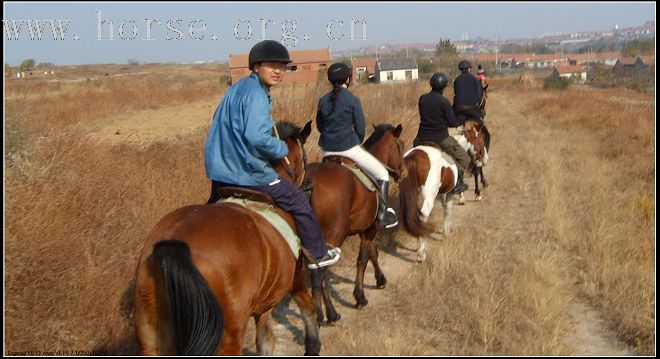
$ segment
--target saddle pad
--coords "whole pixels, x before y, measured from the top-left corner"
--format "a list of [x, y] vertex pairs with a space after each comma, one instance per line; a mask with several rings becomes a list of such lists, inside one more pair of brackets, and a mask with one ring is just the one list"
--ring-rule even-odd
[[259, 214], [275, 227], [285, 240], [291, 249], [295, 258], [298, 259], [301, 248], [301, 240], [296, 234], [284, 218], [280, 216], [277, 212], [272, 210], [270, 205], [265, 205], [261, 202], [252, 201], [244, 198], [228, 197], [217, 202], [228, 203], [235, 203], [251, 210]]
[[435, 151], [439, 153], [442, 159], [444, 159], [448, 164], [452, 165], [456, 165], [456, 161], [449, 154], [438, 148], [434, 146], [423, 145], [419, 145], [417, 146], [412, 148], [404, 153], [404, 157], [408, 156], [408, 154], [409, 154], [415, 150], [418, 149], [426, 151]]
[[373, 192], [377, 190], [376, 186], [371, 178], [364, 173], [363, 171], [358, 168], [351, 166], [342, 164], [342, 166], [352, 171], [357, 177], [366, 187], [370, 192]]

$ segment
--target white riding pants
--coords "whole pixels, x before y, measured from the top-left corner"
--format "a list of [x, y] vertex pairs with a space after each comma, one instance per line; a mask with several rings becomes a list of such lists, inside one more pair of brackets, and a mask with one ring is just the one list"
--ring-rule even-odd
[[338, 152], [322, 152], [322, 158], [333, 155], [344, 156], [356, 162], [360, 168], [364, 170], [369, 175], [376, 178], [378, 180], [389, 181], [389, 175], [387, 170], [382, 163], [360, 145], [357, 145], [347, 150]]

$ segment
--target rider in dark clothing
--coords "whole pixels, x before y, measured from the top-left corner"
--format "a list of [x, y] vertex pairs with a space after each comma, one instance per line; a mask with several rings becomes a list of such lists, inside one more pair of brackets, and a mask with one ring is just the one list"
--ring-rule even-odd
[[483, 89], [479, 80], [471, 74], [472, 64], [468, 61], [464, 60], [459, 63], [459, 68], [462, 73], [454, 81], [454, 95], [453, 108], [457, 117], [463, 122], [467, 119], [472, 119], [482, 121], [483, 119], [483, 115], [479, 107], [482, 96]]
[[457, 182], [454, 188], [451, 192], [456, 194], [464, 192], [468, 187], [462, 180], [463, 174], [469, 165], [471, 160], [465, 149], [452, 137], [448, 133], [448, 127], [456, 127], [462, 124], [454, 115], [449, 101], [441, 94], [448, 83], [448, 77], [443, 73], [436, 73], [431, 78], [430, 82], [432, 91], [421, 96], [419, 100], [420, 124], [417, 136], [414, 142], [414, 146], [423, 145], [426, 141], [439, 145], [440, 148], [454, 158], [456, 162], [458, 175]]

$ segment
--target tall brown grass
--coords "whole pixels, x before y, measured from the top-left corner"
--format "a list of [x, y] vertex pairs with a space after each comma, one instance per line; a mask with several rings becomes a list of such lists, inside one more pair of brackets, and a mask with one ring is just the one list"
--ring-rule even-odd
[[[422, 355], [427, 354], [482, 355], [505, 354], [528, 355], [571, 354], [561, 339], [570, 329], [565, 313], [575, 295], [573, 279], [578, 278], [580, 293], [613, 322], [620, 338], [635, 346], [640, 354], [654, 354], [655, 294], [653, 225], [655, 217], [653, 99], [628, 91], [573, 89], [558, 94], [508, 88], [497, 94], [559, 134], [573, 133], [576, 142], [584, 135], [601, 144], [594, 149], [589, 142], [525, 169], [514, 165], [554, 149], [539, 149], [539, 153], [520, 153], [515, 144], [498, 144], [499, 166], [516, 168], [514, 172], [498, 175], [496, 183], [503, 188], [492, 199], [490, 212], [478, 212], [475, 220], [487, 221], [494, 212], [502, 215], [497, 228], [482, 227], [457, 228], [455, 236], [397, 287], [387, 289], [393, 301], [390, 309], [366, 307], [359, 315], [370, 319], [325, 341], [340, 354]], [[209, 186], [204, 171], [202, 150], [207, 128], [166, 142], [98, 144], [85, 135], [114, 115], [220, 97], [226, 87], [215, 75], [175, 73], [68, 83], [8, 81], [6, 105], [5, 200], [6, 211], [5, 244], [5, 353], [29, 350], [101, 350], [107, 354], [136, 354], [138, 349], [132, 325], [132, 285], [137, 258], [147, 232], [166, 213], [185, 204], [206, 202]], [[425, 82], [389, 86], [367, 85], [351, 88], [361, 99], [368, 123], [404, 124], [403, 141], [409, 149], [418, 128], [418, 96], [428, 90]], [[317, 99], [330, 89], [326, 85], [274, 88], [274, 118], [302, 124], [315, 117]], [[576, 174], [543, 182], [549, 168], [571, 166]], [[316, 130], [307, 147], [312, 161], [318, 158]], [[517, 219], [536, 210], [541, 216], [526, 223]], [[537, 206], [528, 208], [514, 198], [531, 198]], [[396, 239], [403, 244], [412, 239], [402, 234]], [[347, 257], [354, 256], [355, 248], [348, 246]], [[574, 208], [566, 205], [566, 197], [575, 201]]]

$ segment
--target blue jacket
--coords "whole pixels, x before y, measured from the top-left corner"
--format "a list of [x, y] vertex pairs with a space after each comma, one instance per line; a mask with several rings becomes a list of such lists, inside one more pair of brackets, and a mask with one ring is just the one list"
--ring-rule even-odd
[[274, 122], [271, 117], [270, 113], [272, 105], [267, 88], [261, 82], [256, 74], [252, 73], [249, 77], [242, 79], [229, 88], [214, 115], [205, 147], [205, 164], [207, 177], [215, 181], [242, 186], [256, 186], [268, 184], [278, 178], [277, 172], [269, 165], [269, 161], [282, 158], [288, 154], [288, 147], [284, 142], [274, 137], [273, 130]]
[[335, 110], [333, 111], [332, 91], [323, 96], [319, 101], [316, 120], [318, 129], [320, 133], [319, 146], [325, 151], [330, 151], [335, 152], [347, 150], [359, 144], [364, 140], [365, 132], [365, 120], [362, 108], [359, 99], [346, 89], [340, 88], [337, 94]]

